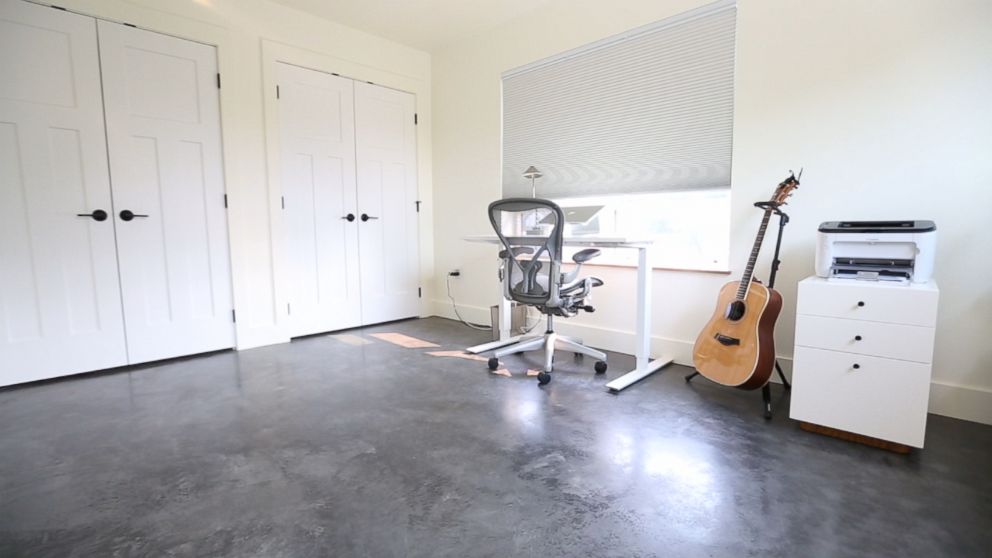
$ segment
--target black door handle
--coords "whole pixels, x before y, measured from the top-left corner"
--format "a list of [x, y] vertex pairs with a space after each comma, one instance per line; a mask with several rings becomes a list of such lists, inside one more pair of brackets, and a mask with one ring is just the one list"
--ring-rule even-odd
[[354, 214], [350, 213], [349, 213], [345, 216], [341, 217], [341, 219], [346, 220], [349, 222], [353, 222], [356, 218]]
[[123, 221], [130, 221], [137, 217], [143, 218], [147, 218], [149, 215], [141, 214], [136, 214], [129, 210], [122, 210], [119, 215]]
[[369, 220], [376, 220], [380, 217], [370, 216], [364, 213], [361, 215], [361, 219], [363, 222], [367, 222]]
[[98, 209], [88, 214], [77, 214], [77, 216], [84, 217], [90, 217], [94, 220], [100, 222], [105, 221], [108, 217], [108, 213], [102, 209]]

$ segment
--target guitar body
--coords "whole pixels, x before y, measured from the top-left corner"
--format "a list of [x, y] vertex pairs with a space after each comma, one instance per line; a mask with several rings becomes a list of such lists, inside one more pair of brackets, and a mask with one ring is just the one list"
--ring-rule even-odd
[[717, 383], [748, 390], [760, 388], [766, 384], [774, 370], [775, 356], [773, 333], [775, 324], [782, 307], [782, 296], [776, 291], [756, 282], [751, 283], [745, 298], [743, 315], [737, 320], [728, 319], [728, 310], [736, 300], [739, 282], [729, 282], [722, 287], [714, 314], [696, 340], [693, 352], [693, 362], [700, 374]]

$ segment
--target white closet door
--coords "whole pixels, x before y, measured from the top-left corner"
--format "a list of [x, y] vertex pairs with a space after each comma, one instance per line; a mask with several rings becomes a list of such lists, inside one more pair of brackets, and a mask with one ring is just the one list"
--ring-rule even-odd
[[369, 324], [419, 315], [419, 274], [417, 200], [415, 97], [411, 94], [366, 83], [355, 82], [356, 143], [362, 306], [362, 323]]
[[353, 80], [277, 62], [277, 70], [282, 182], [288, 261], [287, 292], [290, 309], [290, 336], [297, 336], [357, 326], [361, 324], [361, 306], [358, 255], [358, 228], [355, 181], [354, 89]]
[[106, 154], [95, 19], [19, 1], [0, 1], [0, 386], [127, 364], [114, 243], [114, 221], [77, 216], [100, 210], [112, 214]]
[[[134, 363], [233, 347], [234, 333], [221, 148], [216, 50], [210, 46], [100, 20], [98, 24], [103, 79], [110, 166], [115, 213], [122, 293], [130, 362]], [[124, 210], [139, 215], [128, 221]]]

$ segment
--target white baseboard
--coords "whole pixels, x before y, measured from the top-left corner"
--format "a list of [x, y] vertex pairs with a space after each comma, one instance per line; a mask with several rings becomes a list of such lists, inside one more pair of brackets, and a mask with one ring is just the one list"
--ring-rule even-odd
[[[932, 381], [929, 411], [935, 414], [992, 425], [992, 391], [973, 387]], [[635, 345], [635, 335], [633, 331], [615, 330], [571, 323], [566, 320], [556, 321], [556, 328], [565, 334], [581, 337], [587, 343], [598, 348], [632, 355]], [[651, 355], [658, 356], [664, 354], [674, 358], [675, 363], [692, 367], [692, 342], [652, 336]], [[482, 307], [459, 305], [459, 311], [464, 319], [477, 323], [488, 324], [490, 320], [490, 309]], [[457, 319], [448, 300], [433, 300], [435, 315], [452, 319]], [[779, 356], [778, 360], [787, 378], [791, 381], [792, 373], [792, 357]], [[771, 382], [780, 383], [778, 375], [773, 373]]]
[[929, 411], [934, 414], [986, 424], [992, 424], [992, 391], [970, 386], [934, 381], [931, 384], [929, 404]]

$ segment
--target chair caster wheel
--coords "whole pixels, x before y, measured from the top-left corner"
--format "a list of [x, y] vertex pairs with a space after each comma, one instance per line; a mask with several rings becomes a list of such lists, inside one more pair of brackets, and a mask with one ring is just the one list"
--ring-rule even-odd
[[491, 357], [490, 359], [489, 357], [487, 364], [489, 369], [493, 371], [495, 371], [499, 366], [499, 361], [496, 357]]
[[551, 378], [551, 374], [541, 371], [537, 376], [538, 381], [539, 385], [544, 385], [550, 382]]
[[597, 361], [594, 367], [596, 374], [602, 374], [606, 372], [608, 367], [607, 363], [604, 361]]

